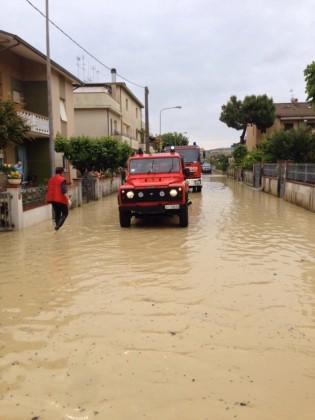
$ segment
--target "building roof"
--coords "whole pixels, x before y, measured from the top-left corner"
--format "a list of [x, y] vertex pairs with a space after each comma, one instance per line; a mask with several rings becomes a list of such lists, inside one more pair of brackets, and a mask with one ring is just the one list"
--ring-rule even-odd
[[86, 93], [109, 93], [113, 92], [111, 86], [105, 83], [85, 83], [78, 85], [74, 84], [74, 86], [75, 92]]
[[111, 83], [106, 83], [111, 86], [117, 85], [115, 86], [120, 86], [121, 88], [125, 90], [126, 94], [127, 92], [129, 96], [132, 97], [135, 102], [142, 108], [144, 108], [144, 106], [140, 101], [130, 90], [124, 82], [109, 82]]
[[[22, 39], [16, 35], [0, 30], [0, 50], [10, 50], [14, 53], [20, 56], [38, 63], [46, 65], [47, 58], [46, 55], [42, 53], [33, 47]], [[83, 84], [83, 82], [65, 69], [52, 60], [50, 60], [52, 68], [53, 68], [60, 73], [65, 77], [69, 79], [74, 83]]]
[[275, 103], [276, 112], [275, 110], [276, 117], [281, 118], [279, 119], [286, 118], [295, 118], [304, 119], [302, 118], [309, 119], [315, 119], [315, 112], [309, 103], [305, 102], [298, 102], [297, 100], [293, 100], [289, 103]]
[[119, 86], [141, 107], [139, 108], [144, 108], [144, 106], [141, 102], [129, 89], [124, 82], [119, 82], [97, 83], [91, 83], [87, 82], [82, 84], [78, 86], [74, 85], [76, 92], [86, 93], [91, 92], [107, 93], [111, 93], [112, 91], [113, 86]]

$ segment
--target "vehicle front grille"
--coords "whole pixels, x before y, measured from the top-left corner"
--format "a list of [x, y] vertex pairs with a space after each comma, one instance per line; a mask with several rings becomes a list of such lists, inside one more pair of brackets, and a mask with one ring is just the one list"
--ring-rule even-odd
[[[183, 189], [184, 188], [178, 187], [171, 188], [167, 187], [168, 188], [153, 188], [131, 189], [121, 189], [121, 199], [123, 203], [127, 203], [150, 202], [177, 202], [182, 201]], [[170, 194], [170, 190], [177, 190], [177, 194], [174, 198]], [[134, 193], [134, 198], [127, 198], [127, 193], [131, 191]]]

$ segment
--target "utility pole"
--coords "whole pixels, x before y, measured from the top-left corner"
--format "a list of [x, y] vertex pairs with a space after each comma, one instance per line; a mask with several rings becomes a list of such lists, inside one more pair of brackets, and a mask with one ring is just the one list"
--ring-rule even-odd
[[146, 153], [148, 153], [150, 152], [149, 141], [149, 117], [148, 100], [148, 96], [149, 92], [148, 87], [145, 87], [145, 141]]
[[53, 176], [55, 171], [55, 157], [53, 129], [52, 101], [51, 77], [51, 69], [50, 52], [49, 29], [49, 0], [46, 0], [46, 60], [47, 82], [47, 90], [48, 108], [49, 130], [49, 148], [50, 164], [51, 176]]

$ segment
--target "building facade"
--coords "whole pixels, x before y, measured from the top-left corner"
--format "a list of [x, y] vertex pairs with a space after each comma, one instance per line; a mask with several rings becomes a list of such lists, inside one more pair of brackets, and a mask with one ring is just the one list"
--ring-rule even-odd
[[[37, 183], [41, 183], [51, 175], [49, 144], [50, 133], [48, 113], [47, 66], [47, 57], [17, 36], [0, 30], [0, 95], [4, 100], [11, 99], [22, 105], [21, 117], [22, 115], [30, 127], [29, 138], [17, 147], [8, 147], [0, 152], [0, 159], [5, 163], [14, 163], [18, 160], [22, 161], [25, 182], [29, 177], [34, 176]], [[80, 84], [81, 81], [57, 64], [51, 60], [51, 95], [53, 139], [58, 132], [68, 137], [74, 136], [74, 120], [73, 83]], [[65, 166], [69, 183], [76, 173], [64, 159], [62, 155], [55, 153], [55, 166]]]
[[253, 124], [248, 124], [246, 131], [246, 146], [249, 151], [253, 151], [262, 140], [276, 130], [283, 129], [285, 130], [298, 128], [301, 124], [305, 124], [309, 126], [315, 131], [315, 112], [309, 103], [304, 102], [300, 102], [295, 98], [293, 98], [290, 103], [275, 103], [275, 119], [274, 124], [263, 133]]
[[112, 137], [129, 144], [132, 149], [136, 150], [140, 147], [144, 147], [144, 124], [142, 120], [142, 110], [144, 106], [128, 88], [125, 83], [119, 83], [114, 80], [110, 83], [90, 83], [79, 86], [74, 89], [74, 105], [75, 127], [75, 134], [79, 136], [102, 137]]

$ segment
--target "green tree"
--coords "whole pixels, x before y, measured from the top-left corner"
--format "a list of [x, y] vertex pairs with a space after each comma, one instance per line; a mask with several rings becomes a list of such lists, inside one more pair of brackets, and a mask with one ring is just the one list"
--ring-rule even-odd
[[250, 155], [253, 162], [261, 162], [266, 161], [265, 155], [261, 149], [258, 148], [254, 150], [250, 152], [249, 151], [249, 156]]
[[262, 132], [265, 132], [267, 128], [272, 126], [274, 122], [275, 118], [275, 106], [272, 98], [268, 98], [266, 94], [257, 96], [253, 95], [244, 97], [243, 106], [243, 111], [245, 115], [248, 124], [255, 124], [258, 129]]
[[275, 162], [279, 160], [290, 160], [299, 163], [310, 163], [315, 162], [315, 132], [314, 134], [309, 126], [308, 128], [305, 124], [296, 129], [286, 130], [279, 130], [266, 137], [257, 149], [263, 153], [263, 160], [270, 162]]
[[223, 154], [220, 153], [212, 155], [211, 159], [211, 164], [213, 164], [217, 169], [221, 170], [225, 170], [228, 168], [229, 164], [229, 157], [231, 157], [224, 154]]
[[119, 142], [115, 139], [109, 137], [105, 138], [91, 138], [87, 136], [73, 137], [69, 139], [59, 135], [55, 138], [55, 148], [56, 152], [64, 153], [65, 157], [70, 161], [73, 167], [79, 170], [82, 174], [86, 171], [93, 171], [91, 170], [104, 171], [109, 170], [112, 172], [119, 167], [124, 167], [128, 158], [131, 154], [131, 149], [128, 144]]
[[254, 163], [259, 162], [265, 161], [265, 156], [262, 150], [256, 149], [250, 152], [249, 153], [245, 145], [239, 144], [237, 145], [236, 145], [232, 153], [232, 157], [234, 158], [234, 166], [238, 166], [247, 169], [252, 169]]
[[130, 147], [127, 143], [120, 143], [119, 146], [119, 155], [117, 161], [117, 167], [125, 168], [126, 166], [127, 161], [130, 156], [132, 152], [131, 148]]
[[272, 98], [268, 98], [266, 94], [255, 96], [256, 95], [246, 96], [243, 101], [237, 99], [235, 95], [231, 96], [227, 104], [221, 107], [220, 121], [224, 122], [227, 126], [238, 130], [242, 130], [242, 133], [240, 137], [240, 143], [245, 144], [245, 137], [246, 129], [248, 124], [255, 124], [259, 130], [263, 132], [272, 125], [275, 119], [275, 107]]
[[305, 91], [307, 95], [307, 96], [306, 100], [311, 103], [312, 106], [315, 111], [315, 62], [314, 60], [311, 64], [307, 65], [307, 66], [304, 71], [304, 75], [306, 84], [306, 88]]
[[189, 142], [188, 137], [187, 137], [181, 133], [173, 132], [174, 133], [169, 132], [171, 133], [166, 133], [160, 136], [162, 151], [164, 147], [168, 145], [188, 145]]
[[234, 159], [236, 167], [237, 166], [243, 166], [242, 164], [244, 159], [248, 153], [247, 147], [246, 146], [242, 144], [238, 144], [234, 149], [232, 152], [232, 155]]
[[242, 109], [242, 101], [237, 99], [236, 95], [232, 95], [226, 105], [222, 105], [221, 110], [220, 121], [224, 122], [228, 127], [233, 128], [237, 130], [242, 130], [246, 129], [246, 120], [244, 119], [244, 115]]
[[24, 119], [24, 118], [18, 115], [18, 111], [22, 109], [21, 105], [11, 100], [5, 100], [2, 98], [0, 98], [0, 149], [6, 148], [9, 144], [13, 145], [17, 145], [22, 143], [25, 138], [29, 138], [28, 132], [31, 130], [29, 126]]

